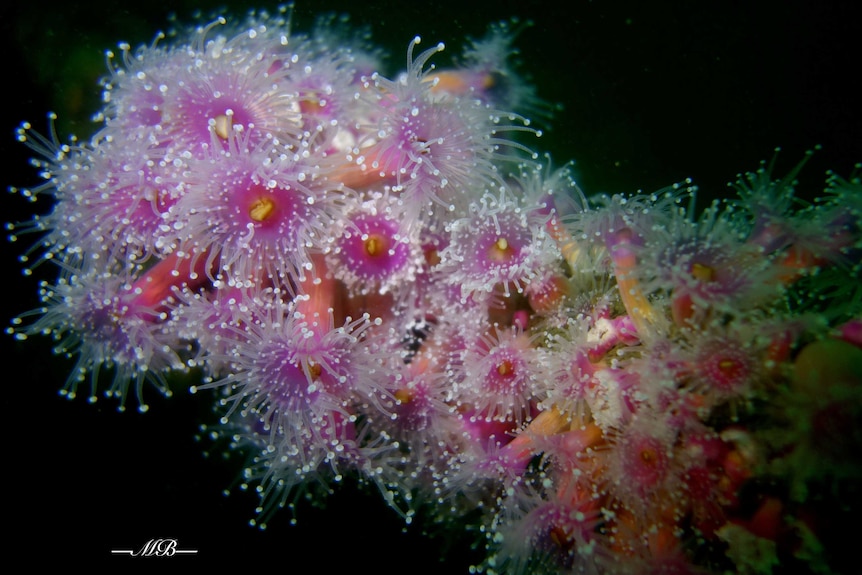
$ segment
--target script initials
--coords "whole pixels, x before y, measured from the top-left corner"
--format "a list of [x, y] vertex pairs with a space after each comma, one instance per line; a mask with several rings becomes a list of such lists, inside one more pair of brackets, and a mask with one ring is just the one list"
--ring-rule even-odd
[[172, 556], [176, 553], [177, 539], [151, 539], [136, 553], [132, 553], [132, 556], [151, 556], [168, 557]]

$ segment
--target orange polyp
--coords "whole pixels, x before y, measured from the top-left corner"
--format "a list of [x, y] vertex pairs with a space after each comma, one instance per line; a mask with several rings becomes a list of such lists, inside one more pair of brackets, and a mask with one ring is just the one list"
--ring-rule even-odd
[[507, 453], [511, 453], [516, 461], [525, 461], [531, 458], [534, 454], [536, 439], [566, 432], [567, 445], [571, 447], [573, 452], [582, 451], [597, 444], [602, 438], [602, 432], [597, 426], [591, 423], [576, 430], [571, 429], [572, 423], [566, 414], [555, 407], [551, 407], [538, 414], [530, 423], [525, 430], [516, 437], [503, 448]]
[[671, 303], [671, 310], [674, 323], [679, 326], [683, 326], [689, 323], [689, 321], [694, 316], [695, 306], [692, 298], [690, 294], [682, 294], [684, 295], [674, 296]]
[[555, 241], [564, 259], [573, 270], [577, 268], [576, 262], [581, 253], [581, 249], [579, 245], [572, 236], [563, 226], [557, 218], [553, 218], [546, 224], [546, 228], [549, 234]]
[[340, 183], [349, 188], [358, 188], [372, 186], [395, 178], [392, 174], [387, 174], [380, 169], [371, 167], [377, 163], [382, 165], [386, 163], [382, 156], [381, 151], [372, 147], [362, 151], [364, 155], [364, 162], [360, 164], [355, 161], [346, 162], [334, 169], [328, 177], [332, 181]]
[[468, 90], [468, 84], [463, 74], [453, 71], [448, 70], [439, 72], [428, 76], [434, 83], [432, 90], [446, 92], [453, 94], [465, 94]]
[[528, 301], [532, 309], [539, 314], [551, 312], [559, 306], [565, 297], [569, 296], [569, 285], [563, 276], [554, 276], [534, 290], [530, 290], [528, 296]]
[[272, 198], [266, 197], [260, 197], [252, 203], [249, 209], [249, 217], [256, 222], [262, 222], [270, 218], [275, 210], [276, 205]]
[[324, 321], [334, 312], [335, 322], [341, 319], [336, 308], [337, 281], [327, 272], [325, 260], [322, 255], [316, 254], [311, 257], [312, 261], [312, 273], [304, 278], [299, 283], [299, 288], [304, 297], [296, 299], [296, 311], [309, 319], [318, 318], [324, 325], [317, 326], [322, 332], [328, 329], [328, 321]]
[[[428, 78], [434, 82], [432, 90], [436, 92], [444, 92], [455, 95], [462, 95], [470, 93], [474, 87], [466, 73], [458, 70], [447, 70], [428, 75]], [[481, 89], [486, 90], [493, 88], [496, 82], [493, 74], [488, 73], [483, 75], [481, 79]]]
[[133, 285], [132, 292], [137, 294], [133, 300], [136, 305], [158, 308], [164, 304], [172, 295], [175, 288], [184, 285], [193, 289], [203, 284], [207, 279], [205, 267], [207, 258], [204, 254], [194, 257], [182, 258], [175, 254], [170, 254], [147, 270]]
[[778, 262], [783, 271], [778, 276], [779, 281], [785, 284], [792, 283], [801, 277], [808, 271], [823, 263], [823, 259], [818, 257], [809, 250], [799, 246], [794, 245], [788, 249], [783, 259]]
[[514, 367], [510, 361], [504, 361], [497, 365], [497, 373], [501, 376], [511, 376], [514, 372]]
[[620, 297], [640, 336], [650, 333], [651, 324], [657, 322], [659, 318], [641, 288], [640, 283], [634, 276], [637, 265], [637, 258], [627, 246], [631, 244], [631, 231], [627, 229], [618, 233], [618, 243], [611, 251]]

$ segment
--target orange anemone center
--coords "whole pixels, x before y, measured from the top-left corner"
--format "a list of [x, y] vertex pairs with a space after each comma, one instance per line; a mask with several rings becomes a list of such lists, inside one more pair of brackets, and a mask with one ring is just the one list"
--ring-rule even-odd
[[363, 247], [365, 254], [370, 257], [377, 257], [382, 255], [387, 252], [388, 244], [386, 237], [377, 234], [370, 235], [364, 240]]
[[504, 360], [496, 366], [497, 373], [501, 376], [512, 376], [515, 370], [514, 366], [512, 362], [508, 360]]
[[697, 263], [691, 265], [691, 274], [696, 279], [703, 282], [712, 282], [715, 278], [715, 269], [711, 267]]

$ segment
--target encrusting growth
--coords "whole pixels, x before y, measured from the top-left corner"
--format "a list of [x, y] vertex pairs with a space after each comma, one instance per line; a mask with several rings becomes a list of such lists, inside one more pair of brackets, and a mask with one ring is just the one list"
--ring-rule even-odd
[[822, 198], [797, 210], [793, 197], [797, 169], [776, 181], [774, 160], [734, 184], [739, 196], [696, 210], [696, 185], [688, 180], [651, 193], [585, 196], [567, 165], [552, 170], [550, 159], [533, 151], [541, 133], [526, 116], [548, 111], [512, 64], [517, 22], [492, 24], [485, 38], [471, 41], [458, 61], [438, 69], [443, 43], [418, 52], [419, 37], [408, 42], [405, 71], [389, 76], [364, 38], [325, 20], [306, 34], [291, 29], [289, 8], [274, 13], [252, 12], [243, 20], [213, 19], [172, 38], [110, 56], [96, 132], [88, 141], [42, 136], [24, 123], [17, 138], [33, 150], [41, 183], [12, 191], [52, 206], [48, 214], [8, 226], [11, 240], [39, 236], [21, 260], [33, 268], [57, 265], [57, 278], [40, 285], [41, 307], [18, 316], [7, 332], [21, 340], [41, 334], [54, 338], [56, 352], [77, 359], [62, 394], [109, 398], [147, 410], [147, 393], [170, 395], [193, 373], [203, 378], [190, 388], [215, 394], [218, 423], [201, 432], [219, 449], [246, 457], [241, 483], [262, 498], [251, 523], [263, 529], [301, 496], [325, 498], [331, 484], [350, 478], [375, 489], [408, 524], [418, 517], [479, 536], [487, 557], [470, 572], [611, 574], [756, 572], [757, 564], [786, 562], [824, 574], [836, 554], [820, 527], [832, 520], [847, 486], [861, 479], [859, 422], [862, 418], [862, 182], [857, 171], [845, 179], [830, 173]]

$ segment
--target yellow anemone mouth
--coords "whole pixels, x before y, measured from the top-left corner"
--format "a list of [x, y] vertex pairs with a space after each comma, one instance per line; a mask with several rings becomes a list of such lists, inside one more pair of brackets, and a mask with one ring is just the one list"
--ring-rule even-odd
[[497, 373], [501, 376], [509, 376], [513, 374], [514, 370], [514, 366], [511, 361], [505, 360], [496, 366]]
[[515, 250], [509, 243], [507, 239], [503, 237], [499, 237], [489, 249], [489, 257], [492, 261], [499, 262], [505, 262], [511, 260], [515, 254]]
[[383, 255], [387, 251], [388, 243], [386, 238], [377, 234], [370, 235], [363, 241], [363, 248], [366, 255], [370, 257], [375, 257]]
[[219, 138], [226, 140], [229, 135], [233, 125], [233, 120], [232, 115], [224, 114], [220, 114], [214, 118], [214, 131]]
[[640, 458], [643, 463], [650, 466], [654, 466], [659, 458], [653, 449], [644, 449], [640, 454]]
[[715, 278], [715, 272], [714, 268], [698, 263], [694, 263], [691, 267], [691, 273], [694, 278], [702, 282], [712, 282]]
[[317, 363], [309, 359], [305, 364], [307, 375], [313, 382], [319, 379], [322, 373], [322, 366], [318, 363]]
[[402, 388], [397, 390], [394, 394], [395, 398], [402, 404], [407, 404], [411, 402], [413, 398], [413, 393], [409, 390], [405, 388]]
[[274, 199], [267, 197], [260, 197], [251, 204], [249, 208], [249, 217], [256, 222], [263, 222], [270, 218], [274, 213], [276, 205]]

